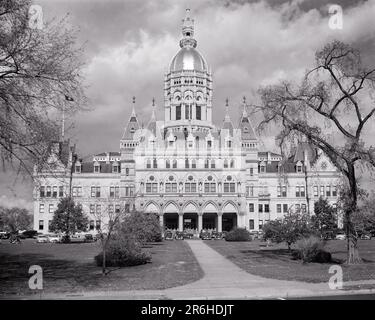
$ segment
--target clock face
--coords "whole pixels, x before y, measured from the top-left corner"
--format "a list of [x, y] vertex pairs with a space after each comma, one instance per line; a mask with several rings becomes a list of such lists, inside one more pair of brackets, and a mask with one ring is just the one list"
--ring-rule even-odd
[[322, 170], [326, 170], [327, 168], [327, 161], [326, 163], [325, 161], [321, 163], [321, 166]]

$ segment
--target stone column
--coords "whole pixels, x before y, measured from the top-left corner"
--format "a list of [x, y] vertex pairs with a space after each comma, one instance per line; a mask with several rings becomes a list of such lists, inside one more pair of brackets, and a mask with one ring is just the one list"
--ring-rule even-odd
[[159, 217], [160, 227], [161, 225], [162, 230], [164, 230], [164, 219], [163, 214], [160, 214]]
[[216, 231], [221, 232], [222, 232], [222, 213], [218, 213], [217, 220], [218, 218], [218, 230]]
[[202, 229], [203, 223], [203, 214], [199, 213], [198, 216], [198, 233], [200, 233]]
[[183, 214], [179, 214], [178, 221], [178, 229], [179, 231], [183, 231]]

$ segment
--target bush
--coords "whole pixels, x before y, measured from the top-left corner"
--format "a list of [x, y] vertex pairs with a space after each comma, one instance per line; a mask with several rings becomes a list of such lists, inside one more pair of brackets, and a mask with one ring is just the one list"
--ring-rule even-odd
[[[151, 257], [149, 253], [142, 251], [141, 244], [130, 238], [121, 237], [112, 240], [108, 245], [106, 252], [106, 267], [115, 267], [134, 266], [144, 264], [151, 262]], [[103, 256], [102, 252], [96, 256], [95, 255], [95, 259], [97, 266], [102, 266], [103, 260]]]
[[304, 263], [309, 262], [313, 262], [326, 263], [331, 261], [331, 253], [324, 251], [325, 244], [319, 237], [313, 236], [308, 236], [310, 237], [305, 237], [297, 241], [296, 244], [297, 249], [292, 256], [296, 259], [302, 260]]
[[136, 239], [138, 241], [144, 244], [147, 242], [162, 242], [162, 231], [160, 225], [159, 219], [157, 215], [153, 213], [141, 212], [132, 212], [126, 216], [120, 227], [120, 232], [129, 235], [133, 235]]
[[234, 228], [234, 229], [227, 233], [225, 237], [225, 240], [228, 241], [251, 241], [251, 237], [249, 232], [245, 229], [241, 228]]

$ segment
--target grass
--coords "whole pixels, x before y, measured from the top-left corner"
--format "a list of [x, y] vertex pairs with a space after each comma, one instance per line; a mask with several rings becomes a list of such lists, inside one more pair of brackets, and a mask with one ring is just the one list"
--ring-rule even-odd
[[107, 276], [102, 276], [100, 267], [95, 266], [94, 257], [101, 250], [97, 243], [60, 244], [40, 243], [35, 243], [35, 240], [24, 240], [20, 246], [3, 241], [0, 245], [0, 297], [15, 294], [22, 295], [35, 293], [28, 288], [28, 280], [30, 276], [27, 271], [31, 265], [40, 265], [43, 269], [43, 293], [55, 293], [93, 291], [122, 290], [163, 289], [178, 286], [198, 280], [202, 277], [203, 273], [188, 245], [183, 241], [166, 241], [149, 245], [145, 250], [149, 250], [152, 255], [152, 262], [144, 265], [124, 268], [113, 268]]
[[327, 282], [333, 274], [329, 274], [329, 267], [333, 264], [340, 264], [343, 269], [343, 275], [344, 281], [371, 280], [375, 280], [375, 240], [359, 240], [359, 247], [360, 254], [364, 262], [359, 265], [347, 265], [343, 264], [346, 257], [346, 241], [334, 240], [327, 242], [326, 250], [330, 252], [335, 263], [327, 264], [314, 263], [302, 264], [301, 261], [292, 260], [291, 254], [287, 249], [286, 245], [282, 244], [278, 245], [274, 244], [270, 247], [266, 247], [265, 244], [259, 241], [245, 242], [237, 242], [215, 241], [210, 241], [205, 241], [208, 245], [243, 269], [249, 273], [263, 277], [284, 280], [294, 280], [317, 283], [320, 282]]

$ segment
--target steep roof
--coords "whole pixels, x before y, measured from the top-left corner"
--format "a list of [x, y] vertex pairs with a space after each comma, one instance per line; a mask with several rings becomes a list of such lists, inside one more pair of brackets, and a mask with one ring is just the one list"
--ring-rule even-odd
[[133, 106], [133, 110], [126, 127], [123, 134], [122, 139], [123, 140], [132, 140], [135, 132], [140, 128], [140, 126], [136, 115]]

